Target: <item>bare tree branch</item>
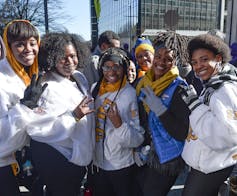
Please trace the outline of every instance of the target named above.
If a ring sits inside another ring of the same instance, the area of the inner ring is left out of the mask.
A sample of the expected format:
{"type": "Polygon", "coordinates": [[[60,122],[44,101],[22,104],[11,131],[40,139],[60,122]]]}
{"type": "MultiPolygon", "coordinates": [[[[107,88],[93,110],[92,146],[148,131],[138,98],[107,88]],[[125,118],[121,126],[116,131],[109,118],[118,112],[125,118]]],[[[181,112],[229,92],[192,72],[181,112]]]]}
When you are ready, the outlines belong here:
{"type": "MultiPolygon", "coordinates": [[[[44,13],[44,0],[0,0],[0,33],[2,36],[3,29],[7,23],[13,20],[14,19],[25,19],[30,21],[42,31],[44,31],[45,22],[44,13]]],[[[57,30],[65,30],[63,23],[64,23],[71,18],[67,15],[67,14],[63,12],[63,8],[62,4],[63,4],[61,0],[47,0],[48,2],[48,19],[49,29],[50,31],[57,30]]]]}

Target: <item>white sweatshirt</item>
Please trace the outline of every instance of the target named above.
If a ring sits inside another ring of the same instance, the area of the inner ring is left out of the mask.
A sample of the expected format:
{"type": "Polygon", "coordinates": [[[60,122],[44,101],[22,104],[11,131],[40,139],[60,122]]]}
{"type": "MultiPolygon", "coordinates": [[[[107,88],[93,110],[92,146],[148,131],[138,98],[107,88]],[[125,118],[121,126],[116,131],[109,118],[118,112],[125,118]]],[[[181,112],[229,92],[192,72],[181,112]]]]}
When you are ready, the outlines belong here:
{"type": "Polygon", "coordinates": [[[191,129],[188,137],[186,141],[182,155],[183,158],[187,164],[195,169],[205,173],[209,173],[217,171],[223,169],[232,165],[236,164],[237,160],[237,82],[225,82],[223,86],[216,90],[214,92],[210,99],[209,106],[202,104],[193,111],[190,116],[190,121],[191,129]]]}
{"type": "Polygon", "coordinates": [[[15,115],[14,110],[17,108],[24,108],[19,103],[19,101],[22,97],[23,99],[24,91],[26,87],[24,83],[15,73],[6,59],[0,60],[0,167],[6,166],[16,162],[15,158],[13,154],[15,151],[23,147],[29,140],[23,125],[21,122],[16,122],[14,118],[15,115]]]}
{"type": "Polygon", "coordinates": [[[140,125],[138,113],[138,108],[136,94],[135,89],[131,85],[127,83],[119,92],[116,97],[117,92],[106,93],[101,96],[97,96],[95,101],[95,105],[97,112],[102,108],[108,107],[108,102],[113,101],[117,104],[120,116],[122,120],[122,124],[119,128],[115,128],[110,120],[107,118],[104,126],[104,120],[97,115],[97,120],[96,122],[97,128],[104,129],[105,133],[105,138],[97,138],[95,150],[94,164],[99,167],[105,170],[118,170],[123,168],[128,167],[134,164],[133,152],[133,148],[138,147],[142,143],[144,139],[143,135],[144,131],[140,125]]]}
{"type": "Polygon", "coordinates": [[[84,85],[84,77],[80,72],[76,71],[73,75],[80,85],[82,92],[78,89],[77,84],[53,72],[46,74],[46,81],[48,85],[41,97],[39,101],[39,107],[32,110],[25,106],[23,111],[21,106],[14,109],[15,116],[14,117],[14,121],[22,125],[29,136],[34,140],[46,143],[50,145],[60,152],[71,162],[77,165],[84,166],[88,165],[91,161],[94,147],[94,114],[85,115],[78,123],[72,115],[72,112],[82,100],[85,95],[89,95],[87,90],[84,85]]]}

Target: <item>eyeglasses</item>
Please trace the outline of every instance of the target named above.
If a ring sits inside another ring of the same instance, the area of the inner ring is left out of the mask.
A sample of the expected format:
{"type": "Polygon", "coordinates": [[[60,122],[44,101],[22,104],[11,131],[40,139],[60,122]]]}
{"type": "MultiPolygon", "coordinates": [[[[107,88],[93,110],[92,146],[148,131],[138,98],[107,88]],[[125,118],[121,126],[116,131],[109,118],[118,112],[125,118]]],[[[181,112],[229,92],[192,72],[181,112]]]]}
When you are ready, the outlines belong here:
{"type": "Polygon", "coordinates": [[[106,65],[102,66],[102,70],[105,72],[112,71],[116,71],[114,72],[119,71],[120,71],[122,67],[120,65],[116,64],[112,66],[108,66],[106,65]]]}

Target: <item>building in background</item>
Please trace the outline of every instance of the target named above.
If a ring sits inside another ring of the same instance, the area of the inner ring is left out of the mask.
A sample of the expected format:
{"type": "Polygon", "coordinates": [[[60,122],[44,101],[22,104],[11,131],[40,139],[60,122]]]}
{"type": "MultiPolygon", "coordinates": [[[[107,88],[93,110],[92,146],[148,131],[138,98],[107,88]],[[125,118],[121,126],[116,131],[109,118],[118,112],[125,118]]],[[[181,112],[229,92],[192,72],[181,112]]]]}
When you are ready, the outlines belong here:
{"type": "Polygon", "coordinates": [[[236,13],[237,7],[237,1],[235,0],[228,0],[227,8],[228,16],[227,14],[226,31],[226,37],[225,41],[230,45],[235,42],[237,42],[237,11],[236,13]]]}
{"type": "MultiPolygon", "coordinates": [[[[122,43],[127,43],[131,46],[133,46],[137,36],[143,35],[146,36],[152,36],[161,31],[172,30],[176,30],[178,33],[188,35],[195,35],[203,33],[213,29],[219,29],[223,32],[225,30],[226,6],[225,0],[100,0],[100,15],[97,19],[97,35],[106,30],[112,30],[119,34],[122,39],[122,43]]],[[[92,25],[92,38],[95,32],[92,25]]],[[[92,4],[96,1],[91,0],[92,4]]]]}

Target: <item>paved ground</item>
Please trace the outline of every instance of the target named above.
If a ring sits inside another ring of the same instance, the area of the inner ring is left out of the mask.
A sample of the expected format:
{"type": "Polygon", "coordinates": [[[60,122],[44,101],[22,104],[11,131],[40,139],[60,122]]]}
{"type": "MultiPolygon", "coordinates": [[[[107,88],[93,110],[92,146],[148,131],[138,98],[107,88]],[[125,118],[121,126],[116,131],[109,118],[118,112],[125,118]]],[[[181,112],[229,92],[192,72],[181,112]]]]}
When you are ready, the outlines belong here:
{"type": "MultiPolygon", "coordinates": [[[[184,186],[184,184],[187,174],[187,170],[186,170],[182,172],[177,179],[175,184],[171,189],[167,196],[181,196],[182,190],[184,186]]],[[[227,193],[227,188],[226,184],[222,184],[224,185],[220,188],[220,194],[219,192],[218,196],[230,196],[227,193]]],[[[23,196],[30,196],[28,191],[25,187],[21,186],[20,188],[22,195],[23,196]]],[[[237,167],[235,169],[235,173],[233,174],[237,174],[237,167]]]]}

